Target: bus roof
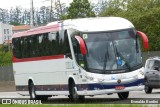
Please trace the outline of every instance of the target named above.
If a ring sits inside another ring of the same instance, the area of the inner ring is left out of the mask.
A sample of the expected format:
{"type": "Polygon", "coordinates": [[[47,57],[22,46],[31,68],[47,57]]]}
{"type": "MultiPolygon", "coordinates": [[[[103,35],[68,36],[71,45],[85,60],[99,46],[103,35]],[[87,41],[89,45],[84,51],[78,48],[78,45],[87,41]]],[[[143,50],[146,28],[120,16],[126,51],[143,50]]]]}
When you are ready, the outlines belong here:
{"type": "Polygon", "coordinates": [[[40,27],[29,30],[24,32],[16,33],[13,35],[13,38],[23,36],[32,35],[36,34],[49,32],[53,31],[57,31],[58,30],[71,28],[84,32],[92,32],[105,31],[109,31],[125,29],[134,28],[133,24],[129,21],[123,18],[117,17],[96,17],[92,18],[88,18],[72,19],[68,19],[68,20],[52,22],[48,24],[45,26],[40,27]]]}
{"type": "Polygon", "coordinates": [[[93,18],[89,18],[75,19],[73,19],[64,21],[64,25],[69,25],[70,28],[73,28],[83,32],[91,32],[106,31],[120,30],[123,29],[134,28],[133,24],[129,21],[123,18],[117,17],[97,17],[93,18]]]}

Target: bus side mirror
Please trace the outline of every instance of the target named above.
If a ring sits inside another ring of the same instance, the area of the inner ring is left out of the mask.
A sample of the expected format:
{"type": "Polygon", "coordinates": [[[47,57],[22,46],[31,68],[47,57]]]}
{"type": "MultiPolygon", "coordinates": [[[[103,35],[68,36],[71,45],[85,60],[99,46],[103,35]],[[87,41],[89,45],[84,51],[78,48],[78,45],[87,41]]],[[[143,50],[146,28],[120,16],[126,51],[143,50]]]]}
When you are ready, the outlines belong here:
{"type": "Polygon", "coordinates": [[[139,31],[137,31],[137,35],[141,37],[143,42],[143,47],[146,49],[148,49],[148,38],[143,32],[139,31]]]}
{"type": "Polygon", "coordinates": [[[86,55],[86,51],[87,53],[86,48],[86,47],[83,39],[79,36],[75,36],[76,40],[79,42],[81,54],[86,55]]]}

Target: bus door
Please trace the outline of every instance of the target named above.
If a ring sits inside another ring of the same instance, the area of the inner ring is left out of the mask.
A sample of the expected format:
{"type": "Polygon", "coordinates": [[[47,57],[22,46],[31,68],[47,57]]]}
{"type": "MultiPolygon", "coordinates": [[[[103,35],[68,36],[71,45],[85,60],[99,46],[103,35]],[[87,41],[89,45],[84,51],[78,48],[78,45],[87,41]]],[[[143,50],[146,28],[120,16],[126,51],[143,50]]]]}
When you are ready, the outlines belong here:
{"type": "Polygon", "coordinates": [[[85,62],[85,58],[84,55],[81,50],[81,48],[80,44],[81,46],[79,38],[76,38],[76,36],[73,36],[71,39],[73,47],[75,62],[75,63],[77,66],[75,70],[77,71],[77,81],[79,82],[83,81],[81,79],[82,68],[84,68],[84,70],[86,66],[85,62]]]}

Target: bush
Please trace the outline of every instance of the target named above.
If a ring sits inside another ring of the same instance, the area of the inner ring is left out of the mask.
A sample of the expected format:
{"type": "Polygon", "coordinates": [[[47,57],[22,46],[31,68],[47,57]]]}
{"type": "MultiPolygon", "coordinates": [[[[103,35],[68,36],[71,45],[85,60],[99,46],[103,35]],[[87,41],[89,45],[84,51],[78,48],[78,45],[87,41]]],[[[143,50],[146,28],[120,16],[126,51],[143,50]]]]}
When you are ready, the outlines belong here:
{"type": "Polygon", "coordinates": [[[12,55],[11,51],[8,51],[8,46],[6,45],[1,45],[0,48],[0,66],[11,65],[12,61],[12,55]]]}

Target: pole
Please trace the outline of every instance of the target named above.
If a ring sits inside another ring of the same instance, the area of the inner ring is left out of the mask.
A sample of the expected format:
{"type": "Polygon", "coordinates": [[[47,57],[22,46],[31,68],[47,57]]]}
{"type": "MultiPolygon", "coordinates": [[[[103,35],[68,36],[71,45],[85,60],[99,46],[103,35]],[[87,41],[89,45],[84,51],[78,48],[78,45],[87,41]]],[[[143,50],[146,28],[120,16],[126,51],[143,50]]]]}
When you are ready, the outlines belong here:
{"type": "Polygon", "coordinates": [[[30,15],[30,27],[33,28],[34,26],[34,22],[33,21],[34,17],[33,14],[34,16],[33,9],[33,0],[30,0],[30,8],[31,6],[30,15]]]}
{"type": "Polygon", "coordinates": [[[51,0],[51,4],[50,15],[49,21],[51,22],[52,21],[51,17],[52,19],[52,10],[53,6],[52,8],[53,0],[51,0]]]}

